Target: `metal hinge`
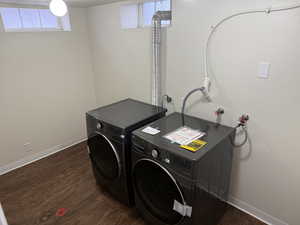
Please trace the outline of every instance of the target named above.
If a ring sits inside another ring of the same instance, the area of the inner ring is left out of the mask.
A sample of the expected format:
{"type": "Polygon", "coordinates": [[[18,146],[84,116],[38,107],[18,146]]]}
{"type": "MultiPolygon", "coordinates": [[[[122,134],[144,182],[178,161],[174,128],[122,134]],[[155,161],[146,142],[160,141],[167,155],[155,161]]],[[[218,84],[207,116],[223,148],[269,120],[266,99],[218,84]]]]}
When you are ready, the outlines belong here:
{"type": "Polygon", "coordinates": [[[174,200],[173,210],[177,212],[183,216],[191,217],[192,215],[192,207],[185,204],[182,204],[176,200],[174,200]]]}

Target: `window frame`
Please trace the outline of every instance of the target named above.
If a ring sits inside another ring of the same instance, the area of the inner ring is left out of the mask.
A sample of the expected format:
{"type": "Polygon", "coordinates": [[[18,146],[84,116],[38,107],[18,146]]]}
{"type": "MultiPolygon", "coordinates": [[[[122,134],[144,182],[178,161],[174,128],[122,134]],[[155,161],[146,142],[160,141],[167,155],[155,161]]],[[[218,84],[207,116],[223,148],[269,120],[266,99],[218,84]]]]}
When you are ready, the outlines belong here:
{"type": "Polygon", "coordinates": [[[21,9],[34,9],[38,10],[40,23],[40,27],[38,28],[23,28],[25,27],[17,28],[6,28],[4,22],[2,15],[0,11],[0,19],[3,30],[3,32],[10,33],[17,33],[36,32],[68,32],[72,31],[70,17],[69,11],[65,16],[66,18],[67,16],[70,24],[70,27],[68,28],[64,28],[63,23],[63,21],[64,17],[56,17],[57,23],[58,24],[57,28],[43,28],[42,25],[41,21],[40,10],[45,10],[45,9],[49,10],[48,8],[38,7],[35,8],[31,7],[18,7],[8,6],[6,7],[0,6],[0,10],[3,8],[13,8],[18,9],[18,15],[20,19],[20,21],[23,27],[23,22],[21,14],[21,9]]]}
{"type": "Polygon", "coordinates": [[[119,21],[120,23],[121,29],[128,30],[135,29],[139,29],[140,27],[140,10],[139,1],[128,1],[130,2],[123,3],[120,7],[119,15],[120,21],[119,21]],[[123,27],[122,24],[123,26],[122,17],[122,7],[127,7],[130,6],[136,6],[137,8],[137,26],[135,27],[123,27]]]}
{"type": "MultiPolygon", "coordinates": [[[[153,2],[164,1],[162,0],[137,0],[133,1],[129,1],[123,4],[121,4],[120,9],[121,11],[121,7],[128,5],[137,5],[138,11],[137,16],[138,14],[137,23],[137,27],[133,28],[123,28],[122,26],[122,22],[120,21],[121,30],[122,29],[127,30],[134,29],[138,29],[151,28],[151,23],[150,25],[146,25],[144,22],[144,12],[143,7],[144,3],[149,2],[153,2]]],[[[171,27],[172,25],[172,21],[171,19],[169,24],[162,24],[162,27],[171,27]]],[[[174,1],[170,0],[170,8],[171,12],[173,8],[173,2],[174,1]]]]}
{"type": "MultiPolygon", "coordinates": [[[[159,1],[165,1],[163,0],[141,0],[137,3],[139,6],[139,16],[138,20],[141,20],[137,22],[139,22],[139,27],[137,28],[148,28],[152,26],[150,23],[150,25],[146,25],[144,22],[144,15],[143,4],[147,2],[153,2],[157,3],[159,1]]],[[[162,27],[171,27],[172,23],[172,19],[171,19],[169,24],[162,24],[162,27]]],[[[172,6],[173,2],[172,0],[168,0],[170,1],[170,9],[172,13],[172,6]]]]}

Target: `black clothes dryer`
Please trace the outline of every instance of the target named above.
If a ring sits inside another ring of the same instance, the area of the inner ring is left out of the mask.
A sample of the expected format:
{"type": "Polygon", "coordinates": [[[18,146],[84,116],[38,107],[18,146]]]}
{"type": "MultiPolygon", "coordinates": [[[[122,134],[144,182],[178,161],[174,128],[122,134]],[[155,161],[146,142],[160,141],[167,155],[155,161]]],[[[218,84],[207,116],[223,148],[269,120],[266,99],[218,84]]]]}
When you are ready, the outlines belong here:
{"type": "Polygon", "coordinates": [[[97,183],[99,184],[112,194],[115,198],[128,205],[133,205],[133,192],[130,179],[131,161],[130,153],[131,133],[133,130],[152,122],[164,116],[167,111],[163,108],[151,105],[131,99],[127,99],[122,101],[87,112],[86,116],[88,139],[88,148],[93,170],[97,183]]]}
{"type": "Polygon", "coordinates": [[[134,188],[136,208],[148,223],[155,225],[209,225],[216,224],[222,216],[226,209],[232,163],[233,149],[230,140],[230,136],[234,136],[235,132],[234,128],[223,126],[193,117],[185,116],[185,123],[188,127],[204,131],[207,135],[201,139],[208,143],[201,149],[194,153],[181,148],[164,137],[168,133],[182,126],[182,119],[180,113],[174,113],[148,125],[160,129],[160,133],[152,136],[143,132],[141,128],[133,132],[132,139],[132,179],[134,188]]]}

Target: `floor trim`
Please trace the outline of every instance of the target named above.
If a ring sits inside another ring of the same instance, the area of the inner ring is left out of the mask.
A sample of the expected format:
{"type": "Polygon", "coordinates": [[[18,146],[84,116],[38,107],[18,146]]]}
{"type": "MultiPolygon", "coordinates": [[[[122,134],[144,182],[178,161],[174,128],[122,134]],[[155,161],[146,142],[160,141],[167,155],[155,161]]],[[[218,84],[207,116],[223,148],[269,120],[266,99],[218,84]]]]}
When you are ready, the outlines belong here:
{"type": "Polygon", "coordinates": [[[29,156],[25,157],[24,158],[0,167],[0,176],[7,173],[24,166],[39,160],[66,149],[78,144],[87,140],[87,138],[82,139],[77,141],[73,141],[68,143],[55,146],[48,149],[44,151],[39,152],[29,156]]]}
{"type": "Polygon", "coordinates": [[[269,225],[287,225],[289,224],[285,222],[263,211],[235,197],[231,196],[229,198],[228,204],[232,205],[233,207],[237,208],[242,211],[248,214],[265,223],[269,225]]]}
{"type": "Polygon", "coordinates": [[[2,208],[1,203],[0,204],[0,225],[7,225],[8,224],[6,218],[4,214],[4,212],[2,208]]]}

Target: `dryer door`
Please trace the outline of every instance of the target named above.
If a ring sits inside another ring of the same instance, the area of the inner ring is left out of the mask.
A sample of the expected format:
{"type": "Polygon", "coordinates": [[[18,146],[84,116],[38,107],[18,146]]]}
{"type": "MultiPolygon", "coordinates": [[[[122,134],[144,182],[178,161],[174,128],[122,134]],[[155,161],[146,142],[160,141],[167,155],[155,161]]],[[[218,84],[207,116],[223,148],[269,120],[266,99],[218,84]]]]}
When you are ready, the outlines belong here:
{"type": "Polygon", "coordinates": [[[104,135],[98,132],[94,135],[94,136],[88,139],[88,144],[91,158],[93,163],[97,170],[104,178],[108,180],[112,180],[117,179],[120,175],[121,171],[120,158],[116,149],[116,145],[120,143],[114,143],[110,140],[104,135]]]}
{"type": "Polygon", "coordinates": [[[185,203],[182,192],[179,186],[173,176],[163,167],[158,163],[152,160],[148,159],[141,159],[135,164],[133,172],[133,176],[135,189],[138,197],[144,206],[150,213],[153,216],[166,224],[174,225],[179,223],[183,217],[182,215],[177,212],[173,210],[175,200],[179,203],[183,205],[185,203]]]}

